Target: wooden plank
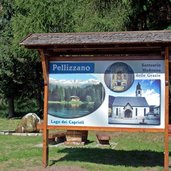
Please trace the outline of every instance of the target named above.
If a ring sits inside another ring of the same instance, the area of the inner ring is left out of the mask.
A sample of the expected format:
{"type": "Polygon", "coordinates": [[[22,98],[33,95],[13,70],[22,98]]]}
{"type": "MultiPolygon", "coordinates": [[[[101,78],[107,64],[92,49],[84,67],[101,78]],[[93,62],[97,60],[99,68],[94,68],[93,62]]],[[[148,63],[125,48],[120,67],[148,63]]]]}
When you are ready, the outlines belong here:
{"type": "Polygon", "coordinates": [[[99,127],[81,126],[83,127],[79,126],[52,126],[48,125],[47,128],[49,130],[56,130],[54,129],[58,130],[56,129],[61,130],[85,130],[100,131],[109,131],[124,132],[165,132],[165,129],[159,128],[160,129],[154,128],[130,128],[114,127],[99,127]]]}
{"type": "Polygon", "coordinates": [[[44,168],[47,167],[48,163],[48,137],[47,122],[47,118],[48,114],[47,116],[48,106],[48,87],[46,84],[44,87],[44,117],[43,132],[43,160],[42,158],[43,162],[42,160],[43,166],[44,168]]]}
{"type": "Polygon", "coordinates": [[[50,62],[51,61],[101,61],[99,60],[103,61],[107,61],[112,60],[110,61],[115,61],[119,60],[120,61],[125,60],[123,61],[128,60],[163,60],[163,59],[160,54],[150,55],[146,55],[142,54],[140,55],[112,55],[106,56],[108,55],[104,56],[106,55],[97,56],[97,55],[95,56],[91,55],[93,56],[88,55],[90,56],[79,56],[81,55],[75,56],[70,55],[68,56],[57,56],[51,57],[53,56],[49,57],[50,62]]]}
{"type": "Polygon", "coordinates": [[[73,48],[69,47],[60,48],[62,47],[56,48],[58,47],[56,47],[52,49],[49,48],[49,51],[50,49],[52,53],[68,54],[72,53],[89,54],[109,54],[116,53],[123,54],[131,52],[136,51],[136,53],[147,53],[156,52],[160,52],[161,48],[160,46],[156,47],[157,46],[153,47],[134,47],[136,46],[132,47],[114,47],[114,46],[110,48],[111,47],[101,47],[95,46],[97,47],[89,47],[91,48],[83,47],[80,48],[78,47],[73,48]]]}
{"type": "MultiPolygon", "coordinates": [[[[121,54],[121,55],[130,54],[139,54],[143,53],[144,54],[148,54],[152,52],[148,51],[150,52],[145,51],[137,53],[139,52],[137,50],[136,52],[133,48],[131,51],[125,50],[122,51],[122,53],[123,54],[120,53],[121,51],[114,50],[112,51],[100,51],[95,49],[91,51],[68,51],[56,52],[52,52],[47,55],[50,57],[55,57],[57,58],[70,55],[71,56],[85,56],[85,55],[89,56],[87,55],[92,56],[103,56],[101,55],[105,56],[118,55],[119,53],[119,55],[121,54]]],[[[152,55],[153,57],[154,55],[155,54],[159,53],[159,51],[154,51],[152,55]]]]}
{"type": "Polygon", "coordinates": [[[159,46],[154,46],[150,45],[146,46],[141,46],[136,44],[132,46],[129,45],[129,46],[116,45],[109,44],[105,45],[106,44],[90,45],[79,45],[81,44],[73,46],[74,45],[66,46],[59,45],[51,46],[46,46],[45,49],[46,54],[50,56],[59,55],[76,54],[81,55],[104,54],[120,54],[139,53],[147,53],[145,54],[150,53],[148,54],[155,53],[160,53],[161,51],[161,45],[159,46]]]}
{"type": "Polygon", "coordinates": [[[66,132],[52,132],[54,133],[49,133],[48,139],[49,138],[62,137],[66,136],[66,132]]]}
{"type": "MultiPolygon", "coordinates": [[[[68,126],[49,126],[48,124],[47,129],[50,130],[89,130],[96,131],[100,130],[98,131],[104,131],[102,130],[106,131],[125,132],[165,132],[165,129],[154,129],[156,128],[151,129],[147,128],[148,129],[142,128],[144,129],[140,128],[127,128],[115,127],[117,128],[113,127],[114,128],[110,127],[90,127],[86,126],[82,127],[68,126]]],[[[38,123],[37,128],[43,130],[43,123],[39,124],[38,123]]],[[[171,133],[171,127],[170,129],[170,135],[171,133]]]]}
{"type": "Polygon", "coordinates": [[[43,76],[44,80],[44,84],[47,85],[48,83],[48,62],[46,58],[45,59],[44,51],[41,49],[38,50],[38,51],[40,55],[42,64],[43,76]]]}
{"type": "Polygon", "coordinates": [[[169,171],[169,49],[167,46],[165,49],[165,132],[164,145],[165,143],[164,148],[165,146],[164,155],[164,171],[169,171]]]}
{"type": "Polygon", "coordinates": [[[168,128],[169,132],[169,136],[171,136],[171,124],[169,124],[168,128]]]}
{"type": "Polygon", "coordinates": [[[48,106],[48,63],[44,55],[43,50],[39,50],[40,55],[42,63],[43,74],[44,80],[44,112],[43,117],[44,115],[43,128],[43,148],[42,163],[44,168],[47,167],[48,163],[48,132],[47,128],[48,106]]]}

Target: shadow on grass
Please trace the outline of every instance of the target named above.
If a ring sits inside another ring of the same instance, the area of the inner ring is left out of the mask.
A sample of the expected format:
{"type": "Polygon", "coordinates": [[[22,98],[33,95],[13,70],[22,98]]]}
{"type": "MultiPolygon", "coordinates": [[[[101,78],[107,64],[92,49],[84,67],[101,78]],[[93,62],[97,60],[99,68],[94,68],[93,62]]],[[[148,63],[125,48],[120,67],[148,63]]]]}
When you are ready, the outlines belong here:
{"type": "Polygon", "coordinates": [[[115,166],[120,165],[136,167],[147,166],[152,167],[159,166],[163,166],[164,164],[164,157],[163,152],[157,152],[148,150],[140,151],[136,150],[130,151],[118,150],[108,149],[88,148],[67,148],[65,149],[59,150],[58,153],[66,153],[66,155],[58,160],[51,160],[51,165],[53,165],[57,162],[62,161],[70,161],[89,162],[99,164],[113,165],[115,166]]]}

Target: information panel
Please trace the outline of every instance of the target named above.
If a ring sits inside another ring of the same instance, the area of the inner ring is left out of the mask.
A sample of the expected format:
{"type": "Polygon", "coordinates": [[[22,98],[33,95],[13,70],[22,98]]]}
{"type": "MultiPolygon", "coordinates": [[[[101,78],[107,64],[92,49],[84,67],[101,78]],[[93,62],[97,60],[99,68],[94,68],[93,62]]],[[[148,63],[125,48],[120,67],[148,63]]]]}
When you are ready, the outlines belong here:
{"type": "Polygon", "coordinates": [[[128,60],[124,61],[49,61],[49,86],[48,109],[48,125],[55,126],[83,126],[106,127],[141,128],[164,128],[164,123],[165,85],[165,75],[164,60],[128,60]]]}

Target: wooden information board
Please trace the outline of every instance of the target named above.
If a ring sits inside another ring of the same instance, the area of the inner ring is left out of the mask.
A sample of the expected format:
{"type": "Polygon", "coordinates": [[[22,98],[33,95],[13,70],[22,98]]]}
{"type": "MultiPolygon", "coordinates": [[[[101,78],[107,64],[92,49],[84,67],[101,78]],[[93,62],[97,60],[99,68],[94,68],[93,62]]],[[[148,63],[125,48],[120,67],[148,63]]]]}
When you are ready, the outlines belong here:
{"type": "Polygon", "coordinates": [[[169,140],[168,132],[169,120],[169,47],[171,44],[171,31],[147,31],[145,32],[82,33],[68,33],[32,34],[23,40],[20,44],[28,48],[38,49],[41,58],[44,78],[44,111],[43,134],[43,166],[46,167],[48,163],[48,130],[53,129],[82,130],[121,131],[136,132],[164,132],[165,137],[164,162],[164,169],[168,171],[169,159],[169,150],[168,146],[169,140]]]}

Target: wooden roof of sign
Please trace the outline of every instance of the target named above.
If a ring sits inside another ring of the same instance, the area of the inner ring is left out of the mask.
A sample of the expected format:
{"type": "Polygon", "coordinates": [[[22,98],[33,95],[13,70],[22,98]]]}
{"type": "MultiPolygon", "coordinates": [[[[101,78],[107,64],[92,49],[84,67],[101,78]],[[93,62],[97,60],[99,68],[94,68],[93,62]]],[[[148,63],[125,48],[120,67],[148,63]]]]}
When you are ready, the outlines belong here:
{"type": "Polygon", "coordinates": [[[134,44],[138,43],[147,44],[155,43],[156,44],[167,43],[171,44],[171,31],[165,30],[167,31],[140,31],[120,32],[95,32],[87,33],[89,32],[83,33],[51,33],[35,34],[31,34],[19,44],[30,47],[42,46],[63,45],[76,45],[85,44],[83,45],[90,44],[134,44]]]}
{"type": "Polygon", "coordinates": [[[74,33],[50,33],[32,34],[28,35],[20,44],[28,48],[35,49],[44,49],[53,50],[54,53],[75,54],[84,54],[99,53],[101,54],[109,52],[110,53],[114,53],[126,51],[139,51],[150,51],[151,49],[156,50],[162,49],[160,48],[166,46],[171,46],[171,31],[164,30],[162,31],[138,31],[116,32],[96,32],[74,33]]]}

